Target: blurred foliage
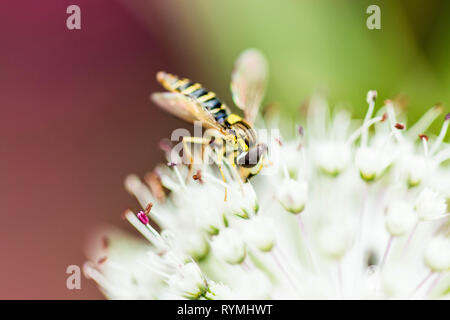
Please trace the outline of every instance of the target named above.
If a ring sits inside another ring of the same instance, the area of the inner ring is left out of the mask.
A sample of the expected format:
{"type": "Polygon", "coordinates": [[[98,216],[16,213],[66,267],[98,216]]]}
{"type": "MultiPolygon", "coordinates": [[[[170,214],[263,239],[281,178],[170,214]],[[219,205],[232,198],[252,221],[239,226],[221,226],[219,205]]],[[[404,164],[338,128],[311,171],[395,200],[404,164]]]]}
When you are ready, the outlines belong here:
{"type": "MultiPolygon", "coordinates": [[[[409,121],[414,121],[430,107],[439,102],[444,103],[447,113],[450,101],[450,1],[427,1],[411,0],[407,1],[325,0],[288,0],[272,1],[250,0],[191,0],[171,2],[167,11],[170,24],[175,24],[178,37],[171,41],[180,53],[179,62],[189,65],[183,70],[189,76],[203,82],[209,89],[217,91],[230,105],[229,84],[230,74],[234,60],[242,50],[251,47],[258,48],[267,56],[270,66],[270,81],[265,102],[278,101],[288,117],[298,116],[299,107],[318,87],[326,93],[332,105],[343,102],[349,105],[357,116],[362,116],[366,111],[365,96],[368,89],[377,89],[380,101],[401,96],[407,103],[409,121]],[[367,7],[375,3],[381,7],[381,30],[370,30],[366,27],[367,7]]],[[[440,128],[441,121],[436,122],[433,129],[440,128]]]]}

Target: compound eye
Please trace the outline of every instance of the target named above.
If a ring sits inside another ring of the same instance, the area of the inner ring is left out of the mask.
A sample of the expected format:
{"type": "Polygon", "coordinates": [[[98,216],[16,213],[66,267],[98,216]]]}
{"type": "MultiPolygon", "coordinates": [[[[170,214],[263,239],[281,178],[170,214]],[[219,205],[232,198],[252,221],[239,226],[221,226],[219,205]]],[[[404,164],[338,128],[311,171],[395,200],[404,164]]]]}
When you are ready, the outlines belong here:
{"type": "Polygon", "coordinates": [[[244,152],[239,155],[236,160],[237,164],[245,168],[249,168],[253,167],[258,164],[261,158],[267,151],[267,145],[266,145],[262,143],[250,148],[248,152],[244,152]]]}

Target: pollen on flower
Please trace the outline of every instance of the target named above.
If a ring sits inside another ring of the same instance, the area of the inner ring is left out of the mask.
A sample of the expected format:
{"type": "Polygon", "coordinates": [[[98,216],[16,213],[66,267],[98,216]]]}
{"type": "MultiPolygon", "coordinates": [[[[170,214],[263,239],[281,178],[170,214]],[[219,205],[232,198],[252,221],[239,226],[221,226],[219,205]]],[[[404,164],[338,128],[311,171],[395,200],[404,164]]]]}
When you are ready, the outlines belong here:
{"type": "Polygon", "coordinates": [[[149,202],[145,209],[145,211],[144,211],[147,216],[148,216],[153,206],[153,203],[151,202],[149,202]]]}
{"type": "Polygon", "coordinates": [[[173,167],[178,166],[178,163],[176,162],[168,162],[167,165],[169,167],[173,167]]]}
{"type": "Polygon", "coordinates": [[[137,213],[137,216],[141,223],[145,225],[149,224],[149,218],[147,214],[143,211],[141,211],[137,213]]]}
{"type": "Polygon", "coordinates": [[[429,139],[427,135],[423,134],[419,134],[419,136],[420,140],[424,141],[428,141],[428,139],[429,139]]]}
{"type": "Polygon", "coordinates": [[[400,123],[396,123],[394,127],[399,130],[403,130],[405,129],[405,125],[400,123]]]}
{"type": "Polygon", "coordinates": [[[198,182],[203,183],[202,177],[201,170],[197,170],[197,172],[193,175],[193,179],[196,181],[200,181],[198,182]]]}

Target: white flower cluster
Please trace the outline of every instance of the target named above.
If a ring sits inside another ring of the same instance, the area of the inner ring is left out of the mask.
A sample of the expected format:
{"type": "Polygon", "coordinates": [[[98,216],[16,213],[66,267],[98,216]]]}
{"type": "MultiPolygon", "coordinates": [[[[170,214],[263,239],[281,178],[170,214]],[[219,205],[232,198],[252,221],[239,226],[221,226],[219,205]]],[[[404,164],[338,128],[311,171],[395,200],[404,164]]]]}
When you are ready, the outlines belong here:
{"type": "MultiPolygon", "coordinates": [[[[336,108],[332,114],[322,96],[314,96],[310,101],[305,126],[301,127],[294,138],[279,140],[271,145],[265,166],[259,174],[246,183],[242,182],[230,163],[224,162],[225,183],[216,165],[203,164],[190,170],[187,166],[174,164],[160,166],[142,180],[132,174],[126,180],[126,189],[135,196],[145,210],[136,215],[129,210],[124,216],[148,241],[141,241],[116,231],[106,232],[101,245],[85,266],[85,274],[95,280],[109,299],[398,299],[450,298],[450,225],[447,203],[450,198],[450,168],[445,164],[450,158],[450,146],[444,142],[450,120],[447,114],[439,135],[427,137],[424,133],[433,121],[440,118],[443,107],[433,107],[416,123],[410,127],[396,112],[395,102],[388,101],[375,112],[376,91],[370,91],[367,96],[368,110],[363,121],[354,120],[347,111],[336,108]],[[264,174],[269,168],[273,174],[264,174]]],[[[279,125],[279,119],[274,116],[259,123],[261,127],[279,125]]]]}

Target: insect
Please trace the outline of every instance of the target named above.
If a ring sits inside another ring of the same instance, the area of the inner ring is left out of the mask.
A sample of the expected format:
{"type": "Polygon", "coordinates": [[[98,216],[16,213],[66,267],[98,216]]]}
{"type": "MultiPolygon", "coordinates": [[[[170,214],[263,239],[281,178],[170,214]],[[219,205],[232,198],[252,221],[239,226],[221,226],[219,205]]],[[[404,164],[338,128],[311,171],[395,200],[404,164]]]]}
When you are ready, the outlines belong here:
{"type": "MultiPolygon", "coordinates": [[[[215,93],[206,89],[199,83],[164,72],[157,72],[157,79],[168,92],[153,93],[151,98],[158,106],[172,114],[188,122],[201,121],[203,127],[217,130],[223,142],[218,157],[219,167],[224,181],[226,181],[222,169],[222,160],[225,156],[237,171],[244,182],[261,170],[264,156],[267,152],[266,144],[257,142],[256,133],[252,126],[264,95],[267,76],[267,64],[265,59],[259,51],[250,49],[243,52],[237,59],[232,73],[231,90],[234,103],[244,112],[244,118],[234,113],[221,101],[216,97],[215,93]]],[[[183,137],[183,146],[187,151],[187,143],[196,143],[206,145],[210,143],[210,139],[195,137],[183,137]]]]}

